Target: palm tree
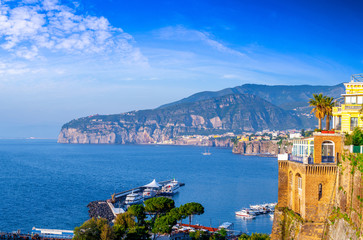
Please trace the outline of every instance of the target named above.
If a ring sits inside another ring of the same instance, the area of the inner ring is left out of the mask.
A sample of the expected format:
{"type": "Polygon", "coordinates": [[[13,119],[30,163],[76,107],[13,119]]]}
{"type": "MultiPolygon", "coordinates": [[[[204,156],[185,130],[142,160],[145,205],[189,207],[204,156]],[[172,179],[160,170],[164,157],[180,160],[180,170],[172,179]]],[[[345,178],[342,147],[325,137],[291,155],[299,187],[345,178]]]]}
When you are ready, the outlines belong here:
{"type": "Polygon", "coordinates": [[[326,117],[326,130],[329,130],[330,128],[330,119],[332,115],[332,110],[335,105],[334,99],[333,97],[323,96],[324,102],[324,114],[326,117]]]}
{"type": "Polygon", "coordinates": [[[313,107],[313,110],[312,108],[311,113],[315,113],[315,115],[318,119],[319,127],[319,129],[322,129],[322,120],[325,116],[324,104],[325,100],[324,101],[324,97],[321,93],[319,94],[313,94],[313,98],[310,99],[308,103],[310,104],[308,105],[313,107]]]}

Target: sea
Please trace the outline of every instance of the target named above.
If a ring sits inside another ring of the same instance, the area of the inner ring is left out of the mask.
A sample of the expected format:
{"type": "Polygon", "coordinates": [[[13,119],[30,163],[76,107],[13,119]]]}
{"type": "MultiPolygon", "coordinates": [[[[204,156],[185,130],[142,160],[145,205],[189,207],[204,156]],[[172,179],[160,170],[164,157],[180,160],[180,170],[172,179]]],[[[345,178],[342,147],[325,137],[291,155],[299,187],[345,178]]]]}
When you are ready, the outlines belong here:
{"type": "MultiPolygon", "coordinates": [[[[261,215],[251,220],[244,220],[235,216],[235,212],[252,204],[277,202],[278,182],[278,164],[276,158],[237,155],[232,153],[231,149],[223,148],[208,148],[192,146],[140,145],[93,145],[59,144],[54,140],[0,140],[0,232],[7,232],[19,230],[26,233],[31,231],[32,227],[71,230],[80,225],[89,218],[87,204],[92,201],[109,199],[111,194],[147,184],[154,179],[158,181],[168,180],[173,178],[186,184],[173,198],[177,206],[190,202],[199,202],[205,207],[205,214],[193,217],[193,224],[217,227],[224,222],[233,222],[235,229],[250,234],[254,232],[271,233],[272,221],[269,215],[261,215]],[[212,155],[201,155],[206,151],[210,151],[212,155]]],[[[183,221],[188,223],[188,218],[183,221]]]]}

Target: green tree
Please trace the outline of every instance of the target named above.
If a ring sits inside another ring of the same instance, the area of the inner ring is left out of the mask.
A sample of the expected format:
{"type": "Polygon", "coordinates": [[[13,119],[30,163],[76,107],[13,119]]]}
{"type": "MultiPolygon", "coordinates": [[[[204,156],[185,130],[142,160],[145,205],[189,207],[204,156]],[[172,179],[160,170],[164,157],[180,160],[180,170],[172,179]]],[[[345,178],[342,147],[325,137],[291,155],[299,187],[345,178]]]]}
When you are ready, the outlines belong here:
{"type": "Polygon", "coordinates": [[[204,213],[204,208],[200,203],[192,202],[190,203],[188,203],[182,206],[181,205],[183,216],[188,216],[189,218],[189,226],[191,223],[191,219],[193,215],[200,215],[204,213]]]}
{"type": "Polygon", "coordinates": [[[98,219],[92,218],[84,222],[80,227],[76,227],[74,231],[74,238],[72,239],[79,240],[97,240],[101,239],[101,233],[104,228],[105,225],[109,226],[108,225],[107,219],[101,218],[98,219]]]}
{"type": "Polygon", "coordinates": [[[145,208],[144,206],[140,204],[135,204],[137,205],[133,205],[128,208],[127,212],[133,216],[137,218],[137,222],[139,226],[144,225],[145,223],[146,214],[145,213],[145,208]]]}
{"type": "Polygon", "coordinates": [[[152,198],[147,200],[144,202],[145,206],[145,210],[148,214],[152,216],[152,222],[155,222],[155,219],[160,215],[162,215],[168,212],[172,209],[175,208],[175,204],[174,200],[168,198],[162,197],[155,197],[157,198],[152,198]]]}
{"type": "Polygon", "coordinates": [[[199,230],[193,232],[189,232],[189,235],[192,240],[209,240],[211,236],[212,235],[208,232],[203,231],[199,230]]]}
{"type": "Polygon", "coordinates": [[[326,130],[329,130],[330,128],[330,121],[332,114],[332,110],[335,105],[334,98],[332,97],[324,96],[323,101],[324,110],[324,114],[326,117],[326,130]]]}
{"type": "Polygon", "coordinates": [[[113,229],[109,224],[105,224],[105,226],[104,224],[101,230],[100,239],[103,240],[113,240],[114,238],[114,234],[113,229]]]}
{"type": "Polygon", "coordinates": [[[173,215],[167,214],[166,215],[158,217],[155,221],[152,231],[153,233],[158,234],[169,234],[172,232],[172,228],[177,222],[176,217],[175,219],[173,215]]]}
{"type": "Polygon", "coordinates": [[[315,113],[315,115],[318,119],[319,129],[322,129],[322,120],[325,116],[324,103],[324,97],[321,93],[319,94],[313,94],[313,98],[310,99],[308,103],[310,104],[308,105],[314,108],[311,111],[311,113],[315,113]]]}
{"type": "Polygon", "coordinates": [[[213,234],[210,239],[213,240],[225,240],[227,236],[227,231],[223,228],[213,234]]]}
{"type": "Polygon", "coordinates": [[[127,212],[120,214],[117,215],[113,228],[113,229],[116,239],[123,239],[128,234],[129,230],[135,227],[136,225],[136,223],[133,217],[134,216],[127,212]]]}
{"type": "Polygon", "coordinates": [[[250,236],[244,233],[245,234],[243,234],[237,239],[242,240],[269,240],[271,239],[269,235],[261,233],[252,233],[252,235],[250,236]]]}

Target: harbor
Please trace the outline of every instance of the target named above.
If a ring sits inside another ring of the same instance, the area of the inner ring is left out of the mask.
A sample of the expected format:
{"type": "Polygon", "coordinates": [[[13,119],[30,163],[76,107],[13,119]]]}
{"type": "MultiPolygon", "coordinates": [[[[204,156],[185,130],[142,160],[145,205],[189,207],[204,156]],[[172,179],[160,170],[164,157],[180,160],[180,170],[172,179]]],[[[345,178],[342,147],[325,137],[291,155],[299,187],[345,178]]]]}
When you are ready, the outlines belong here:
{"type": "Polygon", "coordinates": [[[116,193],[112,194],[110,199],[90,202],[87,206],[89,209],[89,217],[101,217],[111,221],[119,214],[126,212],[128,207],[135,204],[142,204],[146,200],[155,197],[162,196],[171,197],[179,192],[179,188],[186,185],[185,183],[179,182],[174,179],[157,182],[155,179],[153,181],[145,185],[137,187],[131,189],[116,193]]]}

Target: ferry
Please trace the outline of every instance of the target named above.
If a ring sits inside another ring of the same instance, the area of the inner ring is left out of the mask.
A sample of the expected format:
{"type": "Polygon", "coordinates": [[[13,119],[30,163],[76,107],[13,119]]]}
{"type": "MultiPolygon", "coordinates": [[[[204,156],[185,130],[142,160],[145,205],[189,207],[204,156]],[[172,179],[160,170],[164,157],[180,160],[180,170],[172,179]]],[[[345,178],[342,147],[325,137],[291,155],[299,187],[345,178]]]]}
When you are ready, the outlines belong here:
{"type": "Polygon", "coordinates": [[[243,210],[237,211],[235,212],[236,216],[243,217],[241,218],[247,219],[251,219],[255,218],[255,214],[253,212],[248,209],[241,209],[243,210]]]}
{"type": "Polygon", "coordinates": [[[162,187],[161,192],[164,195],[173,195],[178,192],[180,187],[179,182],[174,179],[169,183],[167,184],[162,187]]]}
{"type": "Polygon", "coordinates": [[[142,203],[143,199],[144,198],[140,195],[136,193],[132,192],[132,193],[127,195],[126,198],[125,203],[126,205],[130,205],[142,203]]]}

